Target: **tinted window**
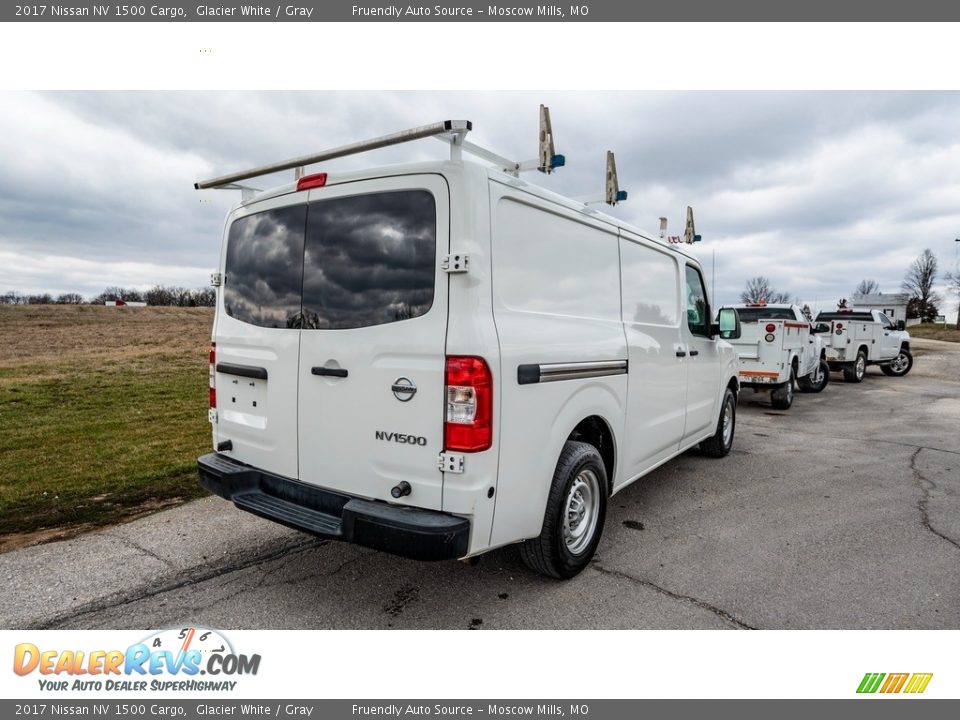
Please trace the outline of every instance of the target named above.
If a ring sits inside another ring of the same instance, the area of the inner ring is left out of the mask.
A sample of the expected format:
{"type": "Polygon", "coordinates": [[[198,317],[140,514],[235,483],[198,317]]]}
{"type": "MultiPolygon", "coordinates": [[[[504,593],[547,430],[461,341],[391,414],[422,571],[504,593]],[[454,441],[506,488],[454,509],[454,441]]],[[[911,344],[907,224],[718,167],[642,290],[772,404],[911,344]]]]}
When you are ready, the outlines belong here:
{"type": "Polygon", "coordinates": [[[303,259],[303,235],[306,218],[306,205],[302,205],[266,211],[235,220],[229,230],[223,292],[225,310],[228,315],[244,322],[263,327],[282,328],[297,326],[300,309],[303,259]]]}
{"type": "Polygon", "coordinates": [[[790,308],[748,308],[736,307],[741,323],[754,323],[760,320],[797,320],[794,311],[790,308]]]}
{"type": "Polygon", "coordinates": [[[709,311],[705,291],[700,273],[691,266],[685,266],[687,305],[687,323],[691,332],[696,335],[709,336],[709,311]]]}
{"type": "Polygon", "coordinates": [[[622,241],[621,248],[623,321],[655,325],[676,326],[679,322],[677,268],[673,258],[655,250],[632,242],[622,241]]]}
{"type": "Polygon", "coordinates": [[[378,193],[325,200],[309,204],[303,279],[303,306],[304,328],[343,329],[370,326],[418,317],[426,313],[433,304],[436,261],[436,206],[431,192],[417,190],[378,193]]]}
{"type": "Polygon", "coordinates": [[[817,317],[817,321],[863,321],[872,322],[873,318],[871,314],[867,312],[820,312],[817,317]]]}

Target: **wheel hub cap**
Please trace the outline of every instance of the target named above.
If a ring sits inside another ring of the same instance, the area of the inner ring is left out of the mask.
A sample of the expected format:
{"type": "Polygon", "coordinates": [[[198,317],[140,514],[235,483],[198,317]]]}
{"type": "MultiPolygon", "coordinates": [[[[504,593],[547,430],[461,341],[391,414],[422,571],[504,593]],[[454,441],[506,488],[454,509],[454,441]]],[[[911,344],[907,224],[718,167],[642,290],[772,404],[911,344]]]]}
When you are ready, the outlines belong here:
{"type": "Polygon", "coordinates": [[[599,481],[593,470],[585,469],[578,474],[571,486],[566,497],[562,531],[565,545],[572,554],[580,554],[588,548],[595,533],[599,512],[599,481]]]}

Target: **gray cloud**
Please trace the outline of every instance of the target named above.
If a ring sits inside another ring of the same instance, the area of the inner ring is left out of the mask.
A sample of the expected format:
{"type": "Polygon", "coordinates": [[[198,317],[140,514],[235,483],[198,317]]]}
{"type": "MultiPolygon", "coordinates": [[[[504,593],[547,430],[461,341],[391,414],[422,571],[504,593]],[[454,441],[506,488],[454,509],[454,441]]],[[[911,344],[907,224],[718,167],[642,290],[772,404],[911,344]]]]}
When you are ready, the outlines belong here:
{"type": "MultiPolygon", "coordinates": [[[[529,178],[564,194],[581,195],[602,190],[604,151],[615,149],[622,183],[631,199],[611,212],[652,232],[660,215],[668,215],[673,233],[681,231],[685,205],[693,204],[704,243],[694,248],[709,270],[716,255],[716,293],[720,301],[733,301],[750,275],[767,274],[777,287],[828,307],[864,277],[876,277],[884,291],[896,291],[907,265],[927,246],[939,256],[943,270],[953,269],[960,226],[960,92],[671,92],[571,93],[122,92],[3,93],[0,124],[0,290],[98,293],[106,284],[147,285],[155,282],[201,285],[216,264],[225,212],[237,200],[233,192],[192,190],[196,179],[450,117],[474,120],[473,140],[520,160],[535,155],[536,104],[551,105],[559,151],[568,156],[568,166],[554,175],[529,178]]],[[[443,157],[441,144],[430,140],[328,163],[331,170],[443,157]]]]}

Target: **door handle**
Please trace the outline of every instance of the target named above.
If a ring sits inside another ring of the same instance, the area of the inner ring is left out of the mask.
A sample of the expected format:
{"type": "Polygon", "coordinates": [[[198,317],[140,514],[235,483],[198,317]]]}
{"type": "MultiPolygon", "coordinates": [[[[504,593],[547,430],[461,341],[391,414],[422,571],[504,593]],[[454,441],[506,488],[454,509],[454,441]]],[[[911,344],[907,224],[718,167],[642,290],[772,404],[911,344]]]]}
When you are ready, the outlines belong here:
{"type": "Polygon", "coordinates": [[[699,351],[697,350],[691,350],[689,353],[690,357],[694,357],[699,355],[699,351]]]}
{"type": "Polygon", "coordinates": [[[676,352],[676,356],[680,358],[685,357],[687,353],[686,352],[686,351],[681,350],[677,350],[676,352]]]}
{"type": "Polygon", "coordinates": [[[337,368],[313,367],[311,370],[312,375],[344,378],[348,376],[348,369],[337,368]]]}

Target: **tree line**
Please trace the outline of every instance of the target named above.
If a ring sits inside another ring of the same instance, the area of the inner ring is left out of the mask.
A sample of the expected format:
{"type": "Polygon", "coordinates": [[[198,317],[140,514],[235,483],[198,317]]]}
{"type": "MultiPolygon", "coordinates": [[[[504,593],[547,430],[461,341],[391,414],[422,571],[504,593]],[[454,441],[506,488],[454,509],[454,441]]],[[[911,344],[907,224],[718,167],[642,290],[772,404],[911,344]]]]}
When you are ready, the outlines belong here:
{"type": "Polygon", "coordinates": [[[177,286],[167,286],[157,285],[145,291],[115,286],[105,288],[103,292],[93,297],[85,298],[78,293],[66,293],[55,295],[49,293],[27,294],[10,291],[0,295],[0,305],[102,305],[106,302],[121,300],[128,302],[143,302],[151,306],[200,307],[213,307],[216,297],[214,288],[191,289],[177,286]]]}

